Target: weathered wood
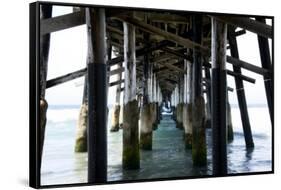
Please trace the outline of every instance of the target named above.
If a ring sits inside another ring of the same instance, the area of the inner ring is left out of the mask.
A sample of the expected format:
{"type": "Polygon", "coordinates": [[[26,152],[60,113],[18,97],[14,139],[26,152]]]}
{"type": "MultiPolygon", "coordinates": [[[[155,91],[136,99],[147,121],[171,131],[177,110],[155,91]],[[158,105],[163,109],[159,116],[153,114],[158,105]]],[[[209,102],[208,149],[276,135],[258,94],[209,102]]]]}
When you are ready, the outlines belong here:
{"type": "Polygon", "coordinates": [[[87,68],[85,68],[80,70],[79,70],[65,75],[48,80],[46,84],[46,88],[50,88],[57,85],[70,81],[76,79],[85,75],[87,71],[87,68]]]}
{"type": "MultiPolygon", "coordinates": [[[[137,50],[136,49],[135,55],[136,57],[143,56],[145,54],[159,49],[170,44],[172,42],[166,41],[168,40],[164,40],[158,43],[152,44],[151,46],[142,48],[137,50]]],[[[112,66],[124,61],[124,57],[122,56],[120,56],[115,58],[111,60],[108,61],[110,62],[106,63],[110,66],[112,66]]]]}
{"type": "Polygon", "coordinates": [[[226,48],[227,38],[226,40],[227,32],[227,25],[213,18],[212,19],[212,81],[211,85],[212,99],[212,112],[211,110],[212,115],[211,120],[213,145],[212,143],[213,171],[213,176],[225,176],[227,173],[227,151],[226,142],[227,144],[226,133],[227,130],[226,125],[226,83],[226,48]]]}
{"type": "Polygon", "coordinates": [[[236,38],[237,37],[241,35],[246,34],[246,30],[245,29],[241,29],[243,30],[240,30],[236,32],[235,33],[236,38]]]}
{"type": "MultiPolygon", "coordinates": [[[[207,128],[211,127],[211,85],[207,85],[206,88],[206,102],[207,100],[206,109],[206,118],[205,127],[207,128]]],[[[210,81],[211,81],[210,69],[206,67],[204,67],[205,74],[205,78],[210,81]]]]}
{"type": "MultiPolygon", "coordinates": [[[[210,49],[199,44],[195,42],[179,36],[175,34],[167,32],[151,25],[142,22],[136,19],[131,18],[126,16],[120,16],[122,17],[117,17],[120,19],[131,24],[140,28],[140,29],[148,32],[157,34],[162,36],[167,40],[169,40],[175,42],[188,48],[198,47],[197,51],[201,51],[204,55],[206,55],[210,54],[210,49]]],[[[227,62],[228,62],[236,66],[239,66],[246,69],[256,73],[264,75],[269,74],[269,71],[256,66],[241,60],[234,58],[230,56],[227,56],[227,62]]]]}
{"type": "MultiPolygon", "coordinates": [[[[118,74],[118,75],[122,75],[122,71],[123,73],[125,69],[123,68],[125,67],[118,67],[117,69],[113,70],[110,71],[109,74],[111,76],[118,74]]],[[[120,64],[122,64],[121,62],[120,64]]]]}
{"type": "Polygon", "coordinates": [[[106,129],[107,119],[107,92],[106,87],[107,78],[106,71],[107,73],[106,58],[106,45],[105,36],[106,32],[105,25],[105,10],[102,8],[86,8],[86,20],[88,35],[88,54],[87,58],[88,68],[88,112],[90,113],[88,116],[88,183],[105,183],[107,180],[107,133],[106,129]]]}
{"type": "Polygon", "coordinates": [[[130,17],[128,16],[119,16],[118,18],[124,21],[137,27],[142,30],[153,34],[157,34],[164,37],[167,40],[169,40],[180,44],[188,48],[198,47],[198,48],[204,52],[208,51],[209,50],[205,47],[188,39],[184,38],[172,33],[168,32],[165,31],[151,25],[130,17]]]}
{"type": "MultiPolygon", "coordinates": [[[[119,130],[120,126],[119,120],[121,107],[120,104],[121,88],[121,83],[119,83],[116,87],[116,92],[115,103],[112,114],[112,120],[110,132],[115,132],[119,130]]],[[[120,69],[124,70],[123,66],[122,68],[122,63],[121,63],[117,65],[117,69],[114,70],[119,72],[117,77],[117,81],[121,81],[122,79],[122,72],[119,71],[120,69]]]]}
{"type": "MultiPolygon", "coordinates": [[[[46,84],[46,88],[50,88],[54,86],[56,86],[63,83],[76,79],[83,76],[87,73],[87,68],[86,68],[79,70],[62,76],[52,79],[48,80],[46,84]]],[[[122,68],[120,68],[113,70],[109,72],[110,76],[120,73],[122,73],[124,70],[123,66],[122,68]]],[[[117,81],[110,83],[109,82],[109,86],[113,86],[121,83],[125,81],[120,80],[122,81],[117,80],[119,81],[117,81]]]]}
{"type": "Polygon", "coordinates": [[[164,14],[155,13],[151,14],[148,18],[153,22],[156,22],[171,23],[185,24],[189,23],[189,18],[187,17],[182,16],[174,14],[164,14]]]}
{"type": "MultiPolygon", "coordinates": [[[[40,140],[40,144],[39,149],[36,150],[39,151],[39,170],[41,170],[42,157],[43,151],[46,123],[46,119],[48,104],[45,98],[46,84],[48,65],[49,54],[50,42],[50,36],[51,35],[47,34],[45,35],[41,35],[40,38],[40,58],[39,62],[40,66],[40,106],[40,125],[38,130],[40,130],[39,136],[40,140]]],[[[51,17],[52,15],[52,6],[50,5],[41,5],[40,8],[40,19],[46,19],[51,17]]]]}
{"type": "MultiPolygon", "coordinates": [[[[205,166],[207,163],[207,156],[205,130],[204,122],[205,120],[205,104],[202,92],[202,88],[201,84],[202,78],[202,64],[203,66],[202,54],[196,46],[193,50],[192,78],[192,136],[192,158],[194,166],[205,166]]],[[[203,30],[203,19],[202,15],[196,15],[192,17],[193,41],[199,44],[203,43],[202,42],[203,30]]]]}
{"type": "Polygon", "coordinates": [[[228,70],[227,69],[227,74],[231,76],[240,78],[240,80],[243,80],[254,84],[256,80],[250,77],[243,75],[240,73],[235,72],[228,70]]]}
{"type": "Polygon", "coordinates": [[[261,75],[269,75],[270,73],[270,71],[266,69],[264,69],[260,67],[253,65],[244,61],[237,59],[239,58],[235,58],[232,56],[227,56],[226,58],[228,63],[231,63],[233,66],[240,67],[253,72],[261,75]]]}
{"type": "Polygon", "coordinates": [[[167,47],[164,47],[160,49],[172,55],[174,55],[181,58],[186,59],[188,59],[186,60],[190,59],[188,56],[177,51],[171,49],[167,47]]]}
{"type": "MultiPolygon", "coordinates": [[[[46,84],[48,65],[49,52],[50,44],[50,34],[40,35],[40,97],[44,99],[45,95],[46,84]]],[[[49,19],[52,15],[52,6],[48,5],[42,5],[40,9],[40,19],[49,19]]]]}
{"type": "MultiPolygon", "coordinates": [[[[238,77],[235,77],[235,81],[237,97],[240,111],[241,118],[244,134],[246,146],[247,148],[251,148],[255,146],[253,141],[250,123],[247,106],[246,98],[245,94],[243,81],[238,77]]],[[[231,48],[230,49],[231,56],[236,58],[239,59],[239,56],[237,43],[235,35],[235,31],[234,27],[229,26],[228,36],[229,44],[231,48]]],[[[241,69],[239,66],[233,65],[233,71],[236,73],[241,74],[241,69]]]]}
{"type": "Polygon", "coordinates": [[[121,80],[116,81],[109,83],[109,85],[110,87],[121,84],[122,83],[126,81],[123,79],[121,80]]]}
{"type": "Polygon", "coordinates": [[[40,31],[41,35],[47,34],[53,32],[61,31],[62,30],[67,29],[85,24],[85,11],[81,10],[82,11],[79,11],[64,15],[51,18],[49,18],[41,19],[40,24],[40,31]]]}
{"type": "Polygon", "coordinates": [[[249,18],[238,16],[211,16],[213,17],[228,24],[240,27],[255,33],[266,38],[272,38],[272,26],[266,24],[249,18]]]}
{"type": "MultiPolygon", "coordinates": [[[[267,38],[263,37],[258,35],[258,39],[260,55],[261,60],[262,68],[272,71],[272,65],[270,56],[269,43],[267,38]]],[[[274,97],[273,88],[273,74],[271,73],[270,75],[266,76],[264,76],[264,82],[266,95],[267,99],[268,107],[272,125],[273,127],[274,115],[274,106],[273,99],[274,101],[273,95],[274,97]]],[[[264,18],[256,18],[256,20],[260,22],[265,24],[266,22],[264,18]]]]}
{"type": "Polygon", "coordinates": [[[139,118],[138,103],[136,99],[136,62],[135,39],[135,27],[126,23],[123,23],[124,35],[124,58],[125,76],[124,103],[124,113],[123,118],[124,116],[123,125],[123,144],[122,161],[122,165],[124,169],[139,169],[140,167],[139,137],[139,131],[138,120],[139,118]]]}

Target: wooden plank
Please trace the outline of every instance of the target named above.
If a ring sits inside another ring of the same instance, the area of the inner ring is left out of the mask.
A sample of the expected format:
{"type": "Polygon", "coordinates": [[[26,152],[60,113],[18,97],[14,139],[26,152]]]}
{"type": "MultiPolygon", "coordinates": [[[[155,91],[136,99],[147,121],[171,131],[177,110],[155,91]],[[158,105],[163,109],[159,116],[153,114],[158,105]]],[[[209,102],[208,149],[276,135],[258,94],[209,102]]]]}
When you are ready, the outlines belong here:
{"type": "Polygon", "coordinates": [[[211,16],[218,20],[222,21],[228,24],[240,27],[255,33],[266,38],[272,38],[272,26],[266,24],[252,19],[243,17],[235,16],[211,16]]]}
{"type": "Polygon", "coordinates": [[[85,24],[85,11],[81,10],[82,11],[79,11],[64,15],[51,18],[45,19],[40,20],[40,34],[42,35],[47,34],[53,32],[55,32],[70,28],[82,25],[83,24],[85,24]]]}

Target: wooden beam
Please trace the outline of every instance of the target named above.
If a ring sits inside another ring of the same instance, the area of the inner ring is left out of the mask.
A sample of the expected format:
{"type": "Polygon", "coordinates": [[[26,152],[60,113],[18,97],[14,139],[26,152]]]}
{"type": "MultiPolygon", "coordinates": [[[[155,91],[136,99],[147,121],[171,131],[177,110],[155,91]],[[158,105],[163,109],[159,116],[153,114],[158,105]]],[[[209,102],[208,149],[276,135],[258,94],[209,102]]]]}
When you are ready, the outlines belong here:
{"type": "Polygon", "coordinates": [[[266,24],[249,18],[236,16],[211,16],[218,20],[222,21],[228,24],[240,27],[255,33],[266,38],[272,38],[272,26],[266,24]]]}
{"type": "Polygon", "coordinates": [[[110,77],[111,76],[118,74],[122,74],[120,73],[124,72],[125,68],[124,70],[124,67],[120,67],[114,70],[111,70],[109,73],[110,77]]]}
{"type": "Polygon", "coordinates": [[[161,63],[156,63],[162,65],[170,69],[178,72],[182,74],[186,73],[185,72],[183,69],[179,68],[176,66],[175,66],[172,64],[165,62],[161,63]]]}
{"type": "Polygon", "coordinates": [[[164,13],[166,14],[155,13],[153,13],[148,17],[150,21],[155,22],[172,23],[176,23],[185,24],[189,23],[189,18],[182,16],[174,14],[170,14],[164,13]]]}
{"type": "MultiPolygon", "coordinates": [[[[249,118],[247,105],[246,98],[243,81],[238,77],[235,77],[235,81],[237,97],[238,101],[239,108],[242,124],[244,134],[245,142],[247,148],[251,148],[255,146],[253,141],[250,123],[250,119],[249,118]]],[[[235,34],[235,27],[229,25],[228,30],[228,39],[230,47],[230,52],[231,56],[236,58],[239,59],[239,55],[237,42],[235,34]]],[[[241,74],[241,69],[239,66],[233,65],[233,71],[236,73],[241,74]]]]}
{"type": "Polygon", "coordinates": [[[109,84],[110,87],[120,84],[124,83],[125,80],[123,78],[122,80],[118,80],[110,83],[109,84]]]}
{"type": "Polygon", "coordinates": [[[70,28],[82,25],[83,24],[85,24],[85,11],[81,10],[82,11],[79,11],[64,15],[51,18],[45,19],[40,20],[40,34],[42,35],[47,34],[53,32],[55,32],[70,28]]]}
{"type": "Polygon", "coordinates": [[[235,31],[235,36],[238,37],[238,36],[246,34],[246,30],[245,29],[241,29],[243,30],[240,30],[236,32],[235,31]]]}
{"type": "MultiPolygon", "coordinates": [[[[169,40],[175,42],[188,48],[192,48],[195,47],[205,55],[209,55],[211,50],[207,47],[202,46],[202,45],[188,39],[184,38],[172,33],[167,32],[151,25],[145,23],[133,18],[131,18],[127,16],[120,16],[118,18],[128,23],[138,27],[142,30],[146,31],[147,32],[157,34],[162,36],[167,40],[169,40]]],[[[227,62],[231,63],[232,64],[246,69],[256,73],[264,75],[269,74],[269,71],[256,66],[246,62],[230,56],[227,56],[227,62]]]]}
{"type": "Polygon", "coordinates": [[[130,17],[128,16],[119,16],[118,18],[121,20],[140,28],[142,30],[153,34],[157,34],[164,37],[167,41],[168,40],[175,42],[188,48],[192,48],[195,47],[199,48],[202,52],[208,52],[208,48],[205,47],[188,39],[184,38],[172,33],[164,31],[164,30],[158,28],[151,25],[130,17]]]}
{"type": "MultiPolygon", "coordinates": [[[[270,52],[268,39],[264,37],[258,35],[258,40],[260,55],[261,60],[262,68],[272,71],[272,66],[270,52]]],[[[273,81],[273,74],[266,76],[264,76],[264,82],[266,95],[267,99],[268,107],[272,125],[273,127],[274,115],[274,100],[273,81]]],[[[265,19],[261,18],[256,18],[256,20],[262,23],[266,23],[265,19]]]]}
{"type": "Polygon", "coordinates": [[[231,76],[240,78],[240,79],[254,84],[256,80],[250,77],[243,75],[239,73],[234,72],[229,70],[227,70],[227,74],[231,76]]]}
{"type": "MultiPolygon", "coordinates": [[[[150,52],[157,50],[161,48],[170,44],[172,43],[166,40],[164,40],[158,43],[152,44],[150,47],[146,47],[136,50],[135,55],[136,53],[136,57],[142,56],[147,53],[150,52]]],[[[122,56],[118,56],[120,57],[117,57],[108,61],[108,65],[111,66],[112,66],[124,61],[124,57],[122,56]]]]}
{"type": "Polygon", "coordinates": [[[253,72],[259,74],[263,75],[265,76],[270,74],[270,71],[266,69],[253,65],[244,61],[240,60],[237,58],[235,58],[231,56],[227,56],[226,58],[227,62],[231,63],[233,66],[240,67],[253,72]]]}
{"type": "MultiPolygon", "coordinates": [[[[59,77],[54,78],[47,81],[46,86],[46,88],[50,88],[57,85],[73,80],[83,76],[87,73],[87,68],[85,68],[74,72],[63,75],[59,77]]],[[[121,73],[124,71],[124,67],[123,67],[116,69],[108,72],[108,73],[110,76],[121,73]]]]}
{"type": "Polygon", "coordinates": [[[169,54],[174,55],[181,58],[189,60],[188,59],[190,58],[186,55],[181,53],[171,49],[172,48],[164,47],[160,49],[168,53],[169,54]]]}
{"type": "Polygon", "coordinates": [[[87,68],[85,68],[80,70],[79,70],[62,76],[54,78],[55,79],[51,79],[47,81],[46,88],[50,88],[57,85],[70,81],[76,79],[85,75],[87,71],[87,68]]]}

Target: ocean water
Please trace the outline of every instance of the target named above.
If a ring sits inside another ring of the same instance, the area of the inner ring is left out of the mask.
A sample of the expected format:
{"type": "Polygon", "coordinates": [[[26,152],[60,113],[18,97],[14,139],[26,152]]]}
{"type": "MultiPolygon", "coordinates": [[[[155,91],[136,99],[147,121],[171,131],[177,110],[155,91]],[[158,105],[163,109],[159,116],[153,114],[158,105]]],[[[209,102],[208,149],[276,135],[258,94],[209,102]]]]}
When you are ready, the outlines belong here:
{"type": "MultiPolygon", "coordinates": [[[[206,135],[207,143],[207,161],[208,163],[206,167],[194,167],[192,164],[191,151],[184,148],[183,135],[183,131],[175,128],[175,123],[168,115],[163,117],[157,129],[153,134],[153,151],[141,151],[141,168],[138,170],[122,170],[122,130],[116,133],[109,133],[111,111],[110,109],[108,124],[108,181],[115,181],[135,179],[148,179],[207,175],[212,175],[211,129],[207,129],[206,135]]],[[[47,122],[43,155],[41,177],[41,184],[45,185],[83,183],[87,183],[87,153],[75,153],[74,149],[76,126],[79,113],[79,107],[75,106],[61,107],[63,106],[50,106],[47,115],[47,122]]],[[[254,150],[246,150],[239,110],[236,106],[232,108],[232,120],[234,128],[234,141],[228,144],[228,173],[238,173],[267,171],[271,171],[272,164],[271,151],[271,127],[267,107],[249,107],[249,112],[255,146],[254,150]]]]}

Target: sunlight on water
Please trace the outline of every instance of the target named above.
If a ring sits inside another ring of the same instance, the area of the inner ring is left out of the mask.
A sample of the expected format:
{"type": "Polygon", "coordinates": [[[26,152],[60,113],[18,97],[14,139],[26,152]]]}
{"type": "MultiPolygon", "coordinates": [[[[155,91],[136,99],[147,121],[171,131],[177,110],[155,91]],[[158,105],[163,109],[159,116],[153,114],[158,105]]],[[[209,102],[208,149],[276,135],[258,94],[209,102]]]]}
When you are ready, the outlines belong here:
{"type": "MultiPolygon", "coordinates": [[[[108,132],[108,181],[139,179],[163,178],[208,175],[212,175],[211,154],[211,130],[207,129],[208,163],[207,167],[196,168],[192,166],[191,151],[184,150],[183,131],[175,128],[175,123],[168,116],[164,116],[158,128],[153,134],[153,151],[141,151],[141,170],[122,170],[122,130],[116,133],[112,133],[108,132]]],[[[58,184],[87,183],[87,153],[74,153],[75,133],[77,120],[79,113],[79,107],[75,108],[60,108],[52,109],[52,106],[48,111],[48,118],[43,155],[41,179],[42,185],[58,184]]],[[[238,108],[232,108],[232,119],[234,127],[234,141],[228,145],[228,173],[235,173],[264,171],[271,171],[271,127],[267,109],[263,107],[250,107],[249,111],[255,145],[255,149],[251,151],[246,151],[245,146],[243,132],[240,119],[240,113],[238,108]]],[[[109,116],[112,115],[110,110],[109,116]]]]}

